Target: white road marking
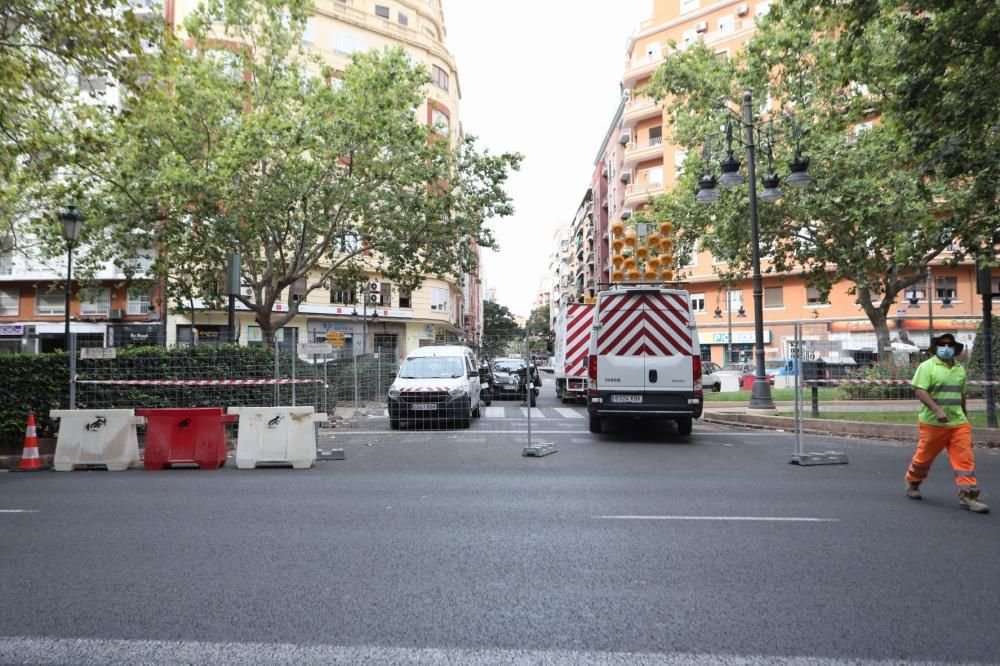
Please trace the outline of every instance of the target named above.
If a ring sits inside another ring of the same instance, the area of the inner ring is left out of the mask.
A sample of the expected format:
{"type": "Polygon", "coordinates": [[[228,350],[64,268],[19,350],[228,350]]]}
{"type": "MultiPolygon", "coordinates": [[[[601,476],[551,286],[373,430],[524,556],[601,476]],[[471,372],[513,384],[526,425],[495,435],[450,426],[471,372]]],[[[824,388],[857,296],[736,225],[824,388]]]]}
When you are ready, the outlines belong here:
{"type": "Polygon", "coordinates": [[[14,514],[19,513],[36,513],[40,511],[38,510],[14,509],[0,509],[0,513],[12,513],[14,514]]]}
{"type": "MultiPolygon", "coordinates": [[[[324,436],[334,439],[346,436],[384,436],[391,435],[395,437],[401,434],[413,434],[451,432],[443,429],[422,428],[412,430],[406,429],[398,431],[381,430],[377,431],[360,431],[348,429],[338,430],[324,436]]],[[[464,430],[460,432],[472,432],[477,435],[502,434],[526,435],[526,429],[506,430],[487,430],[476,428],[470,431],[464,430]]],[[[532,434],[587,434],[589,431],[568,429],[558,430],[538,430],[532,427],[532,434]]]]}
{"type": "MultiPolygon", "coordinates": [[[[531,419],[543,419],[548,418],[541,411],[539,408],[536,407],[531,409],[531,419]]],[[[519,410],[523,418],[528,419],[528,408],[524,407],[520,407],[519,410]]]]}
{"type": "Polygon", "coordinates": [[[668,520],[685,521],[735,521],[760,522],[840,522],[840,519],[824,518],[800,517],[734,516],[690,516],[668,515],[605,515],[594,517],[598,519],[619,520],[643,520],[664,521],[668,520]]]}
{"type": "Polygon", "coordinates": [[[500,406],[497,407],[491,406],[485,408],[485,412],[484,417],[489,418],[503,418],[504,414],[504,407],[500,406]]]}
{"type": "Polygon", "coordinates": [[[555,411],[565,418],[584,418],[584,415],[578,410],[570,408],[560,408],[556,407],[555,411]]]}
{"type": "MultiPolygon", "coordinates": [[[[567,666],[581,664],[600,664],[610,666],[623,666],[639,663],[651,666],[885,666],[900,662],[859,659],[841,659],[821,657],[784,657],[765,655],[617,652],[594,651],[425,648],[268,643],[101,639],[67,639],[12,637],[0,639],[0,663],[129,665],[138,663],[154,665],[167,664],[187,664],[213,666],[222,663],[299,665],[304,664],[366,665],[413,664],[467,664],[474,666],[490,664],[567,666]]],[[[941,666],[945,662],[911,661],[914,666],[941,666]]]]}

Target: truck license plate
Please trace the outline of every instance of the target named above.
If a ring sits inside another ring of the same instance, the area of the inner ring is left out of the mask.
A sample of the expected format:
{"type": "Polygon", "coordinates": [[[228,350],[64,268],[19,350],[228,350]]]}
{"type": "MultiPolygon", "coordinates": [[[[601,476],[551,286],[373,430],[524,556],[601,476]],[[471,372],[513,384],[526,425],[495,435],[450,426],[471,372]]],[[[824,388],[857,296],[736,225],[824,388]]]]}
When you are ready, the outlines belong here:
{"type": "Polygon", "coordinates": [[[433,403],[417,403],[410,406],[412,410],[417,411],[432,411],[437,409],[437,405],[433,403]]]}
{"type": "Polygon", "coordinates": [[[611,402],[616,403],[642,403],[643,395],[611,395],[611,402]]]}

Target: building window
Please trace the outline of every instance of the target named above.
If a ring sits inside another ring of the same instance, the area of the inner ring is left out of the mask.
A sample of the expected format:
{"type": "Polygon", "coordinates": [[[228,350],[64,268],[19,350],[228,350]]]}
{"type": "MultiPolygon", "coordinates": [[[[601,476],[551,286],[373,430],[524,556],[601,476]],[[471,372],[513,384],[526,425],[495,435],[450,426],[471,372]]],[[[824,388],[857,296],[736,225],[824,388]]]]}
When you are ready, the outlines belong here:
{"type": "Polygon", "coordinates": [[[908,301],[911,299],[923,300],[925,297],[925,292],[923,286],[918,286],[914,285],[909,288],[905,291],[905,297],[908,301]]]}
{"type": "Polygon", "coordinates": [[[11,275],[13,272],[13,254],[10,252],[0,253],[0,275],[11,275]]]}
{"type": "Polygon", "coordinates": [[[683,171],[685,162],[688,154],[687,151],[677,150],[674,154],[674,158],[675,174],[681,174],[683,171]]]}
{"type": "Polygon", "coordinates": [[[656,126],[649,129],[649,139],[648,146],[657,146],[662,144],[662,126],[656,126]]]}
{"type": "Polygon", "coordinates": [[[374,352],[385,355],[391,360],[397,358],[398,340],[397,334],[374,334],[374,352]]]}
{"type": "Polygon", "coordinates": [[[388,19],[390,15],[390,11],[388,6],[379,5],[375,5],[375,15],[387,19],[388,19]]]}
{"type": "Polygon", "coordinates": [[[334,34],[334,41],[333,50],[339,53],[349,55],[357,51],[366,51],[368,47],[367,42],[364,38],[348,32],[339,31],[334,34]]]}
{"type": "Polygon", "coordinates": [[[446,71],[436,65],[432,65],[432,77],[433,83],[443,90],[448,91],[449,89],[449,76],[446,71]]]}
{"type": "Polygon", "coordinates": [[[382,282],[380,286],[379,301],[379,307],[391,307],[391,296],[392,284],[389,282],[382,282]]]}
{"type": "Polygon", "coordinates": [[[357,304],[357,291],[355,285],[337,285],[335,284],[331,290],[330,295],[330,300],[331,304],[336,304],[353,305],[357,304]]]}
{"type": "Polygon", "coordinates": [[[769,2],[761,2],[756,5],[755,10],[755,17],[763,16],[768,14],[770,9],[769,2]]]}
{"type": "Polygon", "coordinates": [[[650,189],[661,189],[663,186],[663,170],[662,166],[645,170],[643,173],[642,179],[650,189]]]}
{"type": "Polygon", "coordinates": [[[311,45],[315,43],[315,31],[316,27],[315,23],[315,19],[311,17],[307,21],[305,25],[301,39],[302,43],[311,45]]]}
{"type": "Polygon", "coordinates": [[[408,16],[400,11],[398,14],[398,23],[403,26],[408,26],[409,22],[408,16]]]}
{"type": "Polygon", "coordinates": [[[147,314],[152,311],[151,293],[146,289],[140,288],[129,288],[127,295],[126,311],[128,315],[142,315],[147,314]]]}
{"type": "Polygon", "coordinates": [[[36,315],[56,315],[65,316],[64,294],[49,294],[40,292],[36,292],[36,315]]]}
{"type": "Polygon", "coordinates": [[[431,288],[431,304],[430,308],[432,311],[443,312],[447,312],[448,310],[449,291],[447,289],[435,288],[431,288]]]}
{"type": "Polygon", "coordinates": [[[700,7],[700,0],[680,0],[680,13],[686,13],[692,11],[700,7]]]}
{"type": "Polygon", "coordinates": [[[698,39],[699,34],[694,28],[683,31],[681,41],[681,47],[685,48],[691,45],[698,39]]]}
{"type": "Polygon", "coordinates": [[[110,312],[110,289],[106,288],[86,288],[80,290],[78,294],[79,304],[80,302],[79,311],[81,316],[108,316],[110,312]]]}
{"type": "Polygon", "coordinates": [[[442,128],[444,133],[448,133],[450,126],[450,119],[444,112],[436,108],[432,108],[431,113],[431,119],[432,125],[435,129],[442,128]]]}
{"type": "Polygon", "coordinates": [[[765,287],[764,292],[764,308],[779,308],[783,307],[783,287],[780,286],[776,287],[765,287]]]}
{"type": "Polygon", "coordinates": [[[412,308],[411,299],[411,291],[399,291],[399,308],[412,308]]]}
{"type": "Polygon", "coordinates": [[[105,94],[107,87],[107,80],[102,76],[92,76],[94,77],[78,76],[78,84],[81,92],[94,96],[105,94]]]}
{"type": "Polygon", "coordinates": [[[696,313],[701,313],[705,312],[705,293],[692,293],[691,296],[692,310],[696,313]]]}
{"type": "Polygon", "coordinates": [[[809,286],[807,289],[807,305],[824,305],[829,303],[823,299],[819,291],[816,287],[809,286]]]}
{"type": "Polygon", "coordinates": [[[953,277],[939,277],[935,276],[934,280],[935,284],[935,299],[939,300],[947,298],[953,300],[956,298],[957,283],[957,278],[953,277]]]}
{"type": "Polygon", "coordinates": [[[6,289],[0,289],[0,315],[9,316],[14,316],[19,315],[19,290],[16,288],[10,288],[6,289]]]}
{"type": "Polygon", "coordinates": [[[727,292],[728,296],[728,304],[729,310],[734,312],[743,307],[743,294],[742,290],[733,290],[727,292]]]}
{"type": "Polygon", "coordinates": [[[350,232],[344,232],[338,238],[338,247],[340,252],[347,253],[351,253],[356,252],[359,248],[359,240],[357,234],[350,232]]]}

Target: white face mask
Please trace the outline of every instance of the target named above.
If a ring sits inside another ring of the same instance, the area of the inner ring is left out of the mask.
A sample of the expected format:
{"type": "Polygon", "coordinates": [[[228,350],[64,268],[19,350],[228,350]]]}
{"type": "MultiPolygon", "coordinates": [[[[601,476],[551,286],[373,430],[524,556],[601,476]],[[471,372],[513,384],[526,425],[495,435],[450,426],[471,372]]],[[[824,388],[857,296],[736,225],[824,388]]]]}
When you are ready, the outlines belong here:
{"type": "Polygon", "coordinates": [[[949,360],[953,358],[956,350],[952,347],[937,347],[936,353],[939,358],[943,360],[949,360]]]}

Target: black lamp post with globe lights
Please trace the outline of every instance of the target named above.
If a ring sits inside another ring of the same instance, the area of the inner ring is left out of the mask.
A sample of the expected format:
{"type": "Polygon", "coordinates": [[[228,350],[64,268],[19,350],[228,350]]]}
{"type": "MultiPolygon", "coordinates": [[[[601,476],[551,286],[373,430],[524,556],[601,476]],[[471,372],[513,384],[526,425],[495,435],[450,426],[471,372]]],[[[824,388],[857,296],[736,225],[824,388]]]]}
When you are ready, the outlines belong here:
{"type": "MultiPolygon", "coordinates": [[[[737,127],[744,129],[749,203],[749,218],[751,229],[751,250],[754,310],[755,350],[755,376],[749,405],[751,409],[775,409],[764,365],[763,294],[760,264],[760,246],[758,217],[755,149],[755,132],[760,136],[762,122],[755,123],[753,118],[752,95],[748,89],[743,93],[742,117],[736,117],[737,127]]],[[[725,130],[727,150],[726,158],[720,163],[722,174],[718,179],[711,173],[704,174],[699,182],[699,190],[695,198],[699,203],[710,204],[717,202],[721,198],[716,188],[734,188],[744,184],[744,178],[739,171],[741,165],[733,151],[733,125],[731,119],[727,119],[725,130]]],[[[773,143],[768,129],[768,137],[763,143],[767,151],[768,171],[762,181],[764,189],[760,196],[762,200],[771,203],[778,201],[783,195],[779,187],[780,179],[773,169],[772,147],[773,143]]],[[[785,186],[793,188],[804,188],[814,182],[808,172],[809,159],[802,156],[797,144],[794,158],[789,165],[790,175],[785,181],[785,186]]]]}
{"type": "Polygon", "coordinates": [[[62,227],[62,235],[67,244],[67,272],[64,295],[65,299],[64,310],[64,345],[67,351],[71,351],[70,338],[70,309],[72,282],[72,266],[73,250],[78,240],[82,228],[83,218],[74,205],[69,205],[58,214],[62,227]]]}

